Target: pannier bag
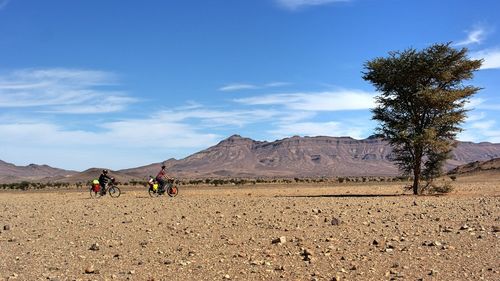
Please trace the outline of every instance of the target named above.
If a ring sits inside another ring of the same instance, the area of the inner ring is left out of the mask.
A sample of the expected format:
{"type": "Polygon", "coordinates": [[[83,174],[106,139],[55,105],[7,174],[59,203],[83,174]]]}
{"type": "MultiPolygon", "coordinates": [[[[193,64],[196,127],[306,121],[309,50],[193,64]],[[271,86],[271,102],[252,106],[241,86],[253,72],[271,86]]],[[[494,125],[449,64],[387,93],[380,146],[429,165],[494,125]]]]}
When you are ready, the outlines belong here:
{"type": "Polygon", "coordinates": [[[100,191],[100,185],[98,180],[96,179],[92,181],[92,188],[94,192],[96,192],[100,191]]]}

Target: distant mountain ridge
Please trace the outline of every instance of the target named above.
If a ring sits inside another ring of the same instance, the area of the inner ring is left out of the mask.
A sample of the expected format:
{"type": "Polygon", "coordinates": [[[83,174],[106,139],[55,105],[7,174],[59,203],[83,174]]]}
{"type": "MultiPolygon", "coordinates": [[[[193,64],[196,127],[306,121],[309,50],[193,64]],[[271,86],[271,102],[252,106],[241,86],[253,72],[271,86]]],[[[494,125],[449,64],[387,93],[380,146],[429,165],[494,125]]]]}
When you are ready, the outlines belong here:
{"type": "MultiPolygon", "coordinates": [[[[300,137],[296,136],[270,142],[266,141],[257,141],[237,135],[233,135],[213,146],[193,154],[181,160],[171,159],[164,161],[168,171],[175,177],[187,179],[194,178],[209,178],[232,177],[248,178],[267,177],[325,177],[348,176],[394,176],[399,175],[397,168],[390,160],[392,156],[392,150],[388,143],[378,138],[371,137],[366,139],[358,140],[348,137],[329,137],[325,136],[309,137],[300,137]]],[[[100,169],[95,168],[79,173],[50,167],[46,165],[30,165],[22,167],[0,161],[0,182],[26,180],[50,180],[54,181],[83,182],[99,174],[100,169]]],[[[459,142],[453,152],[452,159],[447,162],[446,170],[475,161],[485,161],[495,158],[500,158],[500,144],[488,143],[459,142]]],[[[145,179],[150,175],[156,175],[162,163],[154,163],[144,166],[116,171],[112,171],[120,181],[135,179],[145,179]]]]}
{"type": "Polygon", "coordinates": [[[15,182],[23,180],[35,181],[49,178],[58,177],[67,177],[77,173],[76,171],[66,170],[45,165],[30,164],[26,166],[17,166],[13,164],[5,162],[0,159],[0,182],[15,182]]]}
{"type": "MultiPolygon", "coordinates": [[[[271,142],[263,141],[257,141],[237,135],[233,135],[213,146],[180,160],[171,159],[165,162],[166,167],[174,176],[182,178],[229,177],[321,177],[350,176],[392,176],[399,175],[397,168],[390,160],[392,155],[392,150],[388,143],[378,138],[369,138],[361,140],[357,140],[350,137],[329,137],[325,136],[311,137],[300,137],[296,136],[271,142]]],[[[459,142],[453,152],[452,159],[446,163],[446,170],[474,161],[492,159],[500,156],[500,144],[463,142],[459,142]]],[[[157,173],[161,162],[141,167],[120,171],[131,175],[150,174],[157,173]]]]}

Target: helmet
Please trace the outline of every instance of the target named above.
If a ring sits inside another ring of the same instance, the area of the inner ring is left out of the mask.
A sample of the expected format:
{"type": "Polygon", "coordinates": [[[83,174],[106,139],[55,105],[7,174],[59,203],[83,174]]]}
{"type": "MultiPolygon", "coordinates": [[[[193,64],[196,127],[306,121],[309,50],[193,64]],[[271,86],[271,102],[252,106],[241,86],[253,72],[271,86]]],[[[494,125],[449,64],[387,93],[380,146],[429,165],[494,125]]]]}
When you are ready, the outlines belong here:
{"type": "Polygon", "coordinates": [[[107,168],[106,170],[105,168],[102,172],[105,174],[109,173],[108,172],[107,168]]]}
{"type": "Polygon", "coordinates": [[[161,167],[162,169],[166,169],[164,168],[167,166],[163,165],[161,167]]]}

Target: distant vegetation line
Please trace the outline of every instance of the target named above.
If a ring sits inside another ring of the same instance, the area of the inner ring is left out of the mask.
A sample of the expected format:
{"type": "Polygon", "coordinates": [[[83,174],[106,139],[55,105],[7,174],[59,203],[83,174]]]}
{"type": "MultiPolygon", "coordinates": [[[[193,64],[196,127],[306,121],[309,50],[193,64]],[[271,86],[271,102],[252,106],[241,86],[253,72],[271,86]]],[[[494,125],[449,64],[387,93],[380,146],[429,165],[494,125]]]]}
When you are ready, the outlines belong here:
{"type": "MultiPolygon", "coordinates": [[[[264,178],[252,179],[230,178],[219,179],[215,178],[180,180],[176,180],[177,185],[187,185],[196,186],[200,185],[213,186],[237,186],[263,184],[282,184],[305,183],[319,184],[324,183],[352,183],[381,182],[405,182],[411,180],[411,178],[402,176],[394,177],[374,177],[365,176],[361,177],[347,177],[325,178],[282,178],[268,179],[264,178]]],[[[90,181],[84,183],[82,182],[73,183],[55,182],[35,182],[23,181],[16,183],[10,183],[0,184],[0,189],[7,190],[28,190],[51,189],[65,189],[74,188],[81,189],[85,187],[89,187],[91,183],[90,181]]],[[[130,181],[119,184],[123,186],[148,186],[146,181],[131,180],[130,181]]]]}

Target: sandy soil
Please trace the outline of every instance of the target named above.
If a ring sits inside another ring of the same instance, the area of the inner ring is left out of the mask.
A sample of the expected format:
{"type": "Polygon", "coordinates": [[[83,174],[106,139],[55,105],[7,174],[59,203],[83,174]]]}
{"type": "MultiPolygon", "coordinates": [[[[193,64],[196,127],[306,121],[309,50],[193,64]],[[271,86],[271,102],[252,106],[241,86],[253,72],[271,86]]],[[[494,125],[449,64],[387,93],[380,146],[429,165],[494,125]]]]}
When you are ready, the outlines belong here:
{"type": "Polygon", "coordinates": [[[446,196],[420,196],[402,195],[401,184],[322,186],[266,186],[235,188],[183,188],[177,198],[150,198],[145,189],[125,190],[120,198],[90,199],[87,192],[63,191],[41,192],[0,192],[0,280],[289,280],[500,280],[500,181],[459,181],[455,184],[457,192],[446,196]]]}

